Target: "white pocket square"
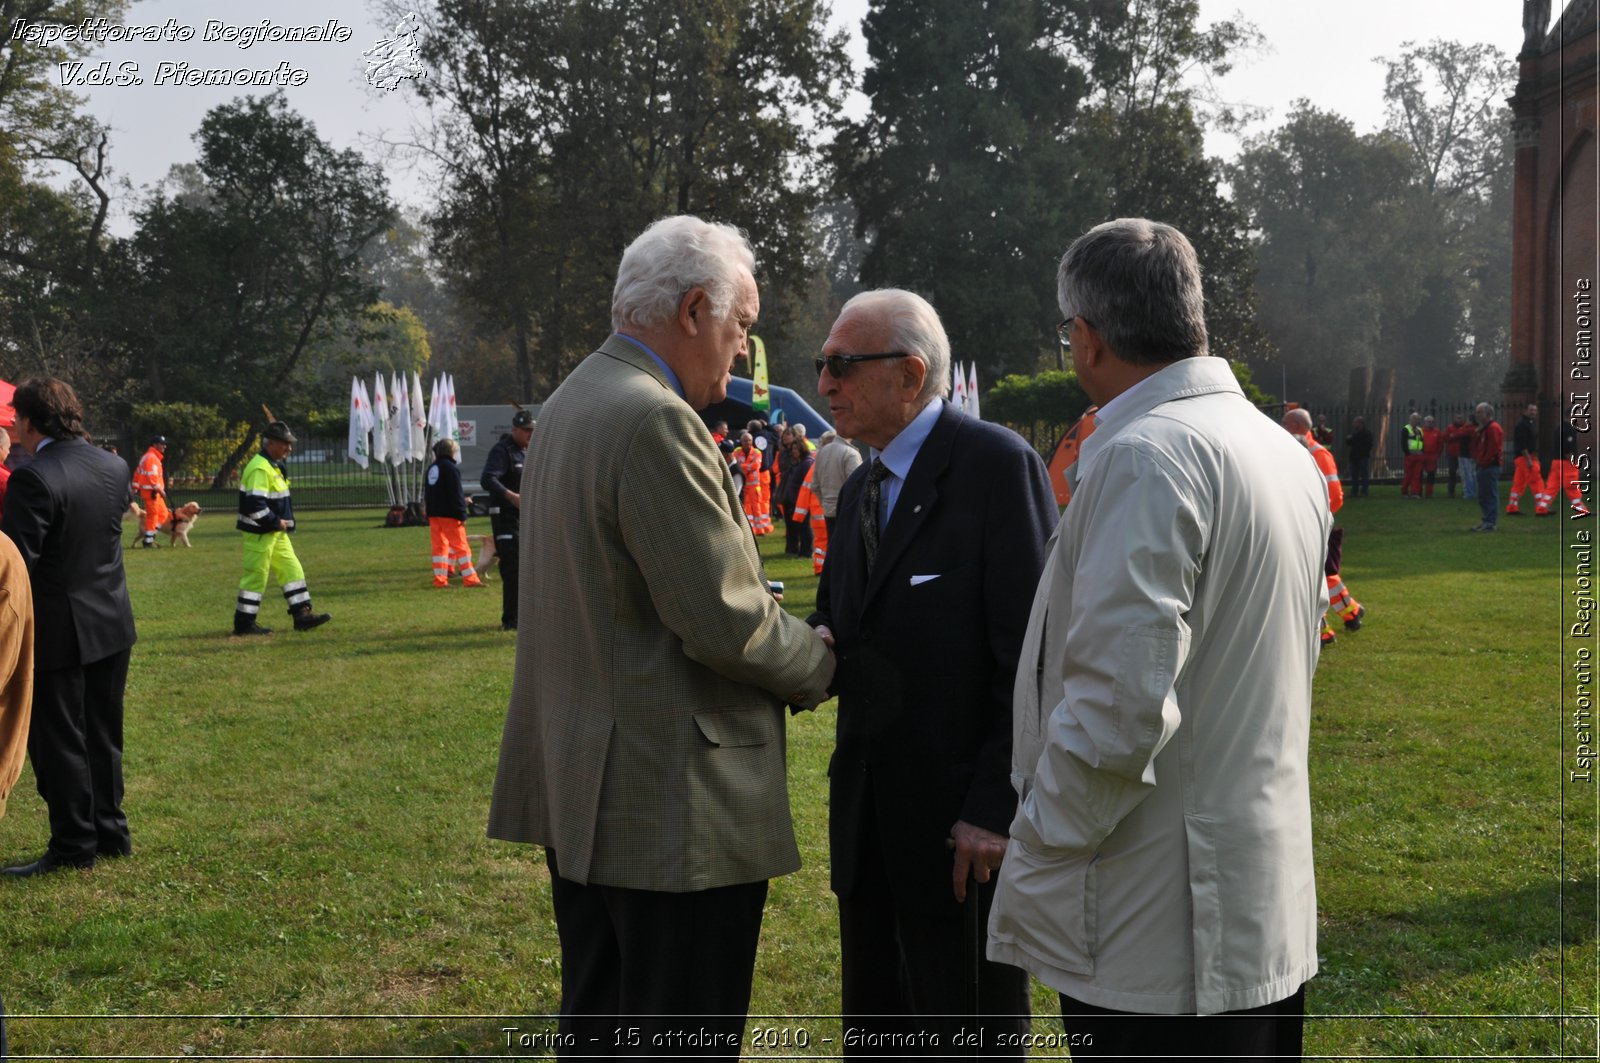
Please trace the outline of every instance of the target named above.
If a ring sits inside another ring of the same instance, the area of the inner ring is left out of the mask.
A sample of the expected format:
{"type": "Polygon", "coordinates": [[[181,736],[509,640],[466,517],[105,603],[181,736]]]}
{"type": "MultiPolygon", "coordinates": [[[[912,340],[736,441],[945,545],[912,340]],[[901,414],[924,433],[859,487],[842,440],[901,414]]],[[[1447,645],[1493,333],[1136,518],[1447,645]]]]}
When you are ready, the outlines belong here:
{"type": "Polygon", "coordinates": [[[939,578],[939,574],[933,574],[931,575],[912,575],[909,580],[910,586],[917,586],[939,578]]]}

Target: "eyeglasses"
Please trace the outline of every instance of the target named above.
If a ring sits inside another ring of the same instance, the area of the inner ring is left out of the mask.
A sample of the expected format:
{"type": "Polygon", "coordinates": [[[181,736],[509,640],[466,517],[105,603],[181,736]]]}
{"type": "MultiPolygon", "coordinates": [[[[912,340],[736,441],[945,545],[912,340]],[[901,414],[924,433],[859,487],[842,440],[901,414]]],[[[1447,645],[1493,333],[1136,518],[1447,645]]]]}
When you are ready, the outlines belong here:
{"type": "Polygon", "coordinates": [[[1085,324],[1091,328],[1095,327],[1091,321],[1081,315],[1073,315],[1062,320],[1056,327],[1056,331],[1062,352],[1070,354],[1071,350],[1070,334],[1073,322],[1081,318],[1085,324]]]}
{"type": "Polygon", "coordinates": [[[857,363],[877,360],[908,357],[905,352],[890,352],[886,353],[843,355],[837,354],[824,356],[814,360],[815,369],[819,375],[825,370],[836,379],[843,379],[849,371],[849,367],[857,363]]]}

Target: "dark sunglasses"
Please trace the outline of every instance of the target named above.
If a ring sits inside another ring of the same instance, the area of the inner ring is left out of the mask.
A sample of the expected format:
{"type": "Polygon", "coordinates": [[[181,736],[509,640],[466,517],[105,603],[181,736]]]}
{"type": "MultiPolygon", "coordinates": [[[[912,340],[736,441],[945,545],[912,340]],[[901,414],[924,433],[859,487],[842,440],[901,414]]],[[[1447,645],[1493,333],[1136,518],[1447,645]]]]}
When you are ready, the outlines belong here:
{"type": "Polygon", "coordinates": [[[905,352],[891,352],[887,353],[843,355],[836,354],[814,359],[815,369],[819,375],[825,370],[838,380],[845,377],[851,366],[857,363],[884,359],[908,357],[905,352]]]}

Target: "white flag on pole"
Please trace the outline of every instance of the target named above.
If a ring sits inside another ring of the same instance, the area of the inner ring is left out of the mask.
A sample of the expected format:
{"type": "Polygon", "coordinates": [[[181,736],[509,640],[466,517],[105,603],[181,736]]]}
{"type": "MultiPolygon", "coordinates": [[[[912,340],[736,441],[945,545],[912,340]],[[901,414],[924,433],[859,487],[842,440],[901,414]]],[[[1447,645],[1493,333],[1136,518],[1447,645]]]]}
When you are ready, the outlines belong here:
{"type": "Polygon", "coordinates": [[[976,363],[972,361],[969,365],[969,377],[967,385],[967,411],[974,419],[980,419],[977,375],[976,374],[976,363]]]}
{"type": "Polygon", "coordinates": [[[386,460],[388,452],[388,416],[389,404],[382,373],[376,374],[372,400],[372,411],[374,419],[371,453],[372,460],[380,463],[386,460]]]}
{"type": "Polygon", "coordinates": [[[391,404],[388,445],[389,449],[388,459],[391,465],[397,466],[409,458],[409,398],[402,374],[396,373],[391,378],[390,396],[391,404]]]}
{"type": "Polygon", "coordinates": [[[364,469],[369,465],[368,440],[368,403],[362,396],[363,389],[359,378],[353,377],[352,381],[347,448],[348,457],[364,469]]]}
{"type": "Polygon", "coordinates": [[[421,387],[419,374],[413,372],[411,376],[410,397],[411,413],[409,431],[408,449],[410,459],[414,461],[424,460],[427,452],[426,432],[427,424],[426,409],[421,387]]]}
{"type": "Polygon", "coordinates": [[[960,363],[956,360],[953,364],[953,381],[951,397],[951,403],[958,410],[965,410],[967,405],[965,377],[960,363]]]}
{"type": "Polygon", "coordinates": [[[427,423],[432,432],[435,441],[443,437],[443,412],[441,378],[437,376],[432,381],[427,423]]]}
{"type": "Polygon", "coordinates": [[[446,374],[445,379],[446,383],[447,397],[445,407],[448,423],[448,436],[459,443],[460,439],[460,428],[457,413],[457,403],[454,385],[453,376],[446,374]]]}

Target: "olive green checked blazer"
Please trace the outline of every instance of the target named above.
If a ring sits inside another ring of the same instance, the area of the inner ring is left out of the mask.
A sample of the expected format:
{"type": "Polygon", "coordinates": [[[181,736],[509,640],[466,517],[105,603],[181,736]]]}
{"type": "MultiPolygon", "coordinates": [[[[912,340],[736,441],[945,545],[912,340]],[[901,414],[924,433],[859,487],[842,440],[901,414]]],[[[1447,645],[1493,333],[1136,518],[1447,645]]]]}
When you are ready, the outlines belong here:
{"type": "Polygon", "coordinates": [[[527,455],[522,483],[519,625],[516,664],[488,825],[491,838],[546,845],[556,851],[563,877],[579,882],[681,893],[761,880],[799,869],[786,786],[785,701],[811,708],[826,698],[827,651],[814,632],[771,599],[754,541],[724,462],[699,416],[672,390],[655,362],[631,341],[613,335],[569,376],[543,406],[527,455]]]}

